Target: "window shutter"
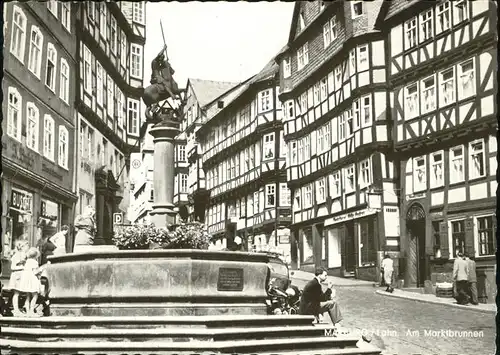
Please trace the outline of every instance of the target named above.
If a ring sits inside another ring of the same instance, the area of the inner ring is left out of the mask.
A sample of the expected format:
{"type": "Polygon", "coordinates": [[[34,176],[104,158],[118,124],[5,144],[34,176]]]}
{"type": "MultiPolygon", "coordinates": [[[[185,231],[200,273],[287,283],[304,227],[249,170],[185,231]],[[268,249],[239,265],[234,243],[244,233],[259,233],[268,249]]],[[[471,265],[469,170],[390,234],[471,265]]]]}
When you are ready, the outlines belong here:
{"type": "Polygon", "coordinates": [[[465,220],[465,253],[466,253],[470,256],[474,255],[475,254],[474,241],[474,222],[473,218],[470,217],[465,220]]]}
{"type": "Polygon", "coordinates": [[[439,230],[441,247],[441,257],[444,259],[449,259],[450,255],[449,253],[448,232],[448,226],[447,222],[440,222],[439,226],[439,230]]]}

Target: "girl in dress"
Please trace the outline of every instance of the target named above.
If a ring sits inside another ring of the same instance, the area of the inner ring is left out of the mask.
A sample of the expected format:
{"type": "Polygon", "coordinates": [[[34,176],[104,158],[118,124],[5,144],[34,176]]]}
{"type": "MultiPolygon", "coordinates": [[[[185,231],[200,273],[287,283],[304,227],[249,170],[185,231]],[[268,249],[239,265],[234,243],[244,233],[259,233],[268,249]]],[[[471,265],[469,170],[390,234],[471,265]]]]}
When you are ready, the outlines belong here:
{"type": "Polygon", "coordinates": [[[21,292],[26,292],[26,302],[28,305],[26,314],[29,316],[36,316],[35,311],[36,304],[40,290],[41,286],[40,281],[38,275],[42,272],[37,261],[40,255],[40,253],[37,248],[30,248],[26,254],[27,258],[24,268],[21,275],[20,285],[19,287],[21,292]]]}
{"type": "Polygon", "coordinates": [[[13,306],[13,316],[21,316],[22,314],[19,308],[20,283],[22,274],[26,260],[26,254],[28,247],[28,242],[21,236],[15,243],[15,249],[13,254],[11,257],[11,274],[9,283],[9,287],[13,292],[12,302],[13,306]]]}

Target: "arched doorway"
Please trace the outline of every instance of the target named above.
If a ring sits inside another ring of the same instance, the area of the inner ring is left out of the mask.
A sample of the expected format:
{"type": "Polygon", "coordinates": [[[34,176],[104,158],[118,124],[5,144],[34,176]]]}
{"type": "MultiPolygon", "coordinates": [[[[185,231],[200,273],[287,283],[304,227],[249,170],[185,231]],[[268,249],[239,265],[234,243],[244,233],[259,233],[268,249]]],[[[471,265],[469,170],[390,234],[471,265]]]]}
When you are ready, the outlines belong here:
{"type": "Polygon", "coordinates": [[[426,224],[426,217],[423,208],[420,204],[414,203],[416,204],[411,205],[407,212],[406,219],[406,226],[409,246],[408,247],[408,276],[410,285],[415,285],[418,287],[423,287],[426,276],[425,238],[426,224]]]}

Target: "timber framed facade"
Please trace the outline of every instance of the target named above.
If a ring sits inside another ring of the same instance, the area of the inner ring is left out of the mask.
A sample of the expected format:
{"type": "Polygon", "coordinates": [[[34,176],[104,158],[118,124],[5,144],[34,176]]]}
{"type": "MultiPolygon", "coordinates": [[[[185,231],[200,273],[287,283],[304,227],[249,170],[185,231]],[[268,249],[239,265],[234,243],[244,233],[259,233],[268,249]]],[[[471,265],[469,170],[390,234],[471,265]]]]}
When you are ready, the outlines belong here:
{"type": "Polygon", "coordinates": [[[497,103],[498,83],[496,79],[497,53],[497,4],[492,1],[446,1],[430,2],[420,1],[408,4],[402,0],[387,4],[381,26],[388,34],[387,46],[390,60],[389,81],[392,107],[394,148],[398,158],[401,198],[400,210],[402,249],[405,259],[405,284],[411,286],[423,286],[424,281],[430,279],[433,283],[451,280],[453,262],[457,252],[462,251],[476,258],[479,297],[481,302],[492,302],[495,298],[496,206],[497,136],[497,103]]]}
{"type": "Polygon", "coordinates": [[[283,137],[283,113],[278,98],[279,85],[278,68],[273,59],[261,72],[246,82],[239,85],[231,94],[220,97],[217,103],[221,110],[202,126],[197,134],[203,152],[202,161],[207,183],[207,188],[210,192],[210,200],[206,215],[206,224],[218,247],[235,249],[235,237],[241,237],[244,250],[267,251],[274,251],[282,254],[285,258],[289,257],[289,226],[291,218],[291,198],[286,182],[285,164],[286,160],[286,148],[283,137]]]}
{"type": "Polygon", "coordinates": [[[287,180],[292,192],[292,208],[291,243],[292,265],[304,268],[327,267],[331,273],[371,280],[378,280],[378,267],[383,250],[393,252],[393,257],[399,257],[399,232],[398,225],[399,211],[395,170],[391,136],[391,113],[388,108],[389,96],[386,80],[386,43],[382,33],[374,28],[376,18],[383,1],[359,2],[361,6],[353,6],[348,2],[315,2],[297,2],[294,12],[288,47],[279,57],[281,72],[281,100],[285,110],[285,139],[288,145],[287,180]],[[378,197],[378,204],[373,203],[378,197]]]}

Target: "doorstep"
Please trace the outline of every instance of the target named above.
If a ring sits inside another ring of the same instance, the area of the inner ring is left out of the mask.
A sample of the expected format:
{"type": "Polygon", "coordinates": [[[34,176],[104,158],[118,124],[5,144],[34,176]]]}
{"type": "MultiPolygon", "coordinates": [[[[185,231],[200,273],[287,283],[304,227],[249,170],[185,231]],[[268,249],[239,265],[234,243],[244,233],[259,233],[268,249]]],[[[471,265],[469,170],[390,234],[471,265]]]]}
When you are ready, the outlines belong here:
{"type": "Polygon", "coordinates": [[[383,296],[397,298],[412,300],[419,302],[435,304],[467,310],[478,312],[496,314],[497,308],[495,303],[472,305],[463,305],[457,304],[455,298],[444,298],[438,297],[433,294],[427,294],[407,291],[399,289],[394,289],[393,293],[386,292],[385,290],[377,290],[376,293],[383,296]]]}

